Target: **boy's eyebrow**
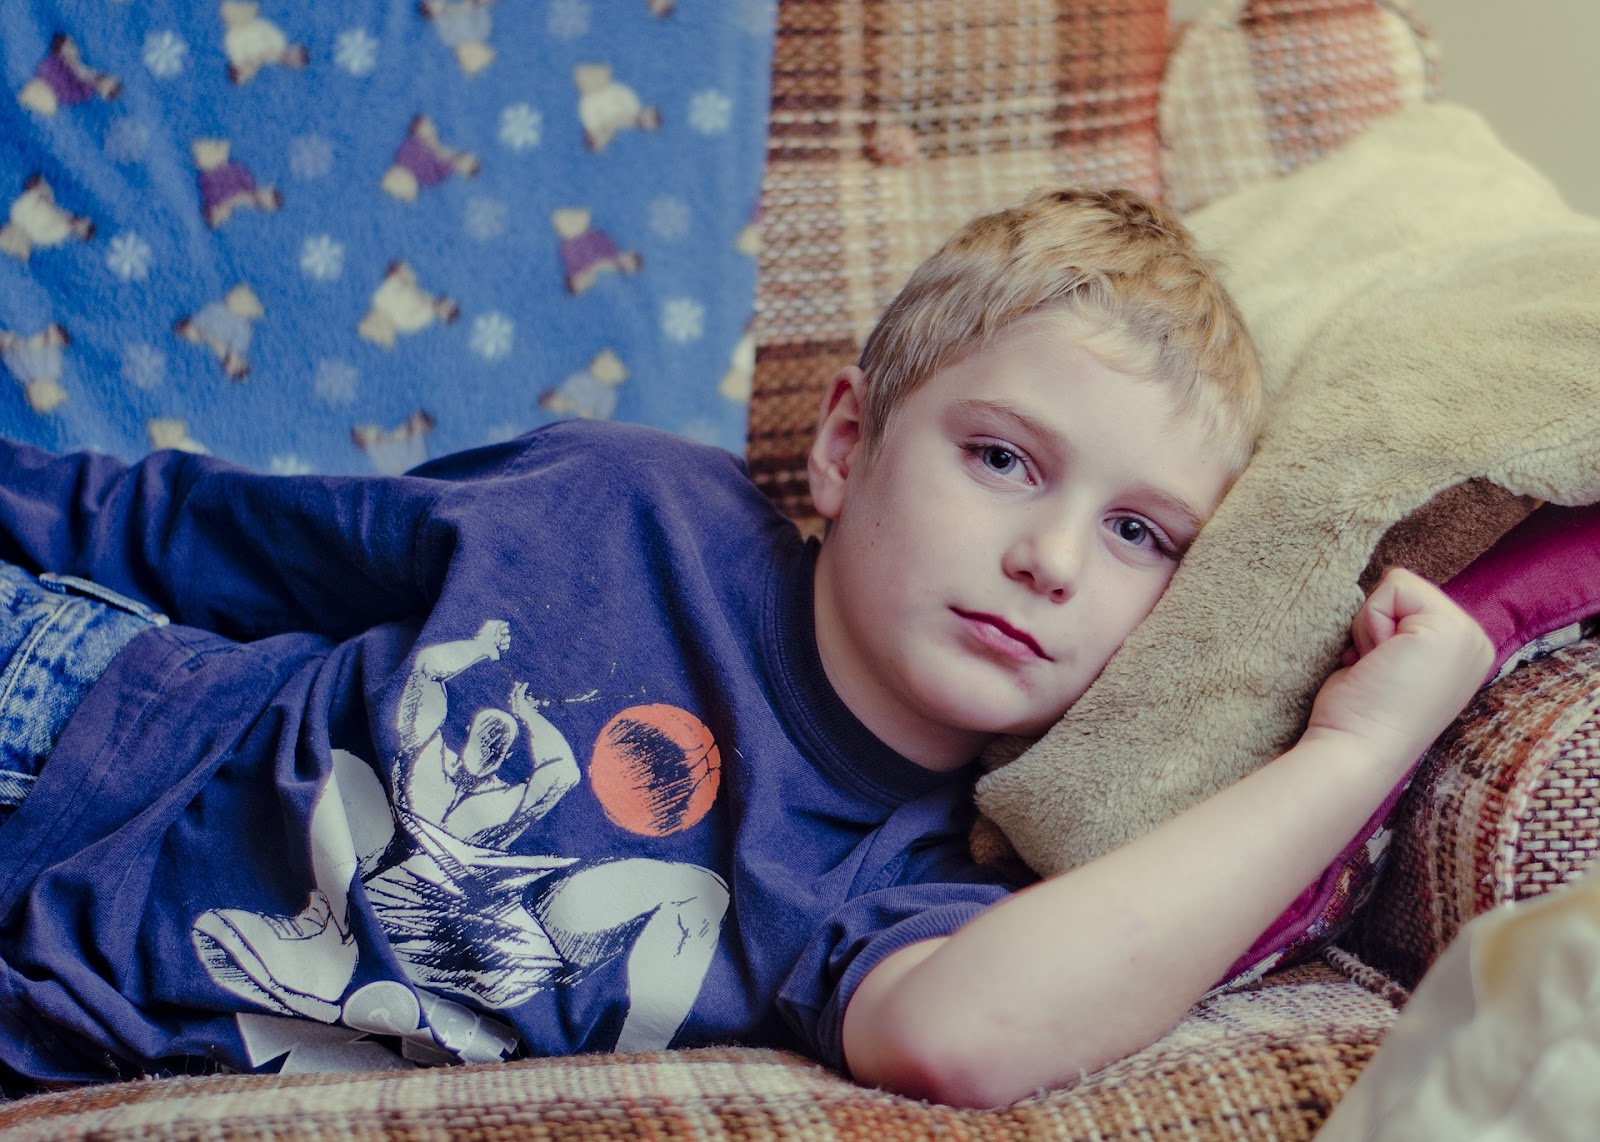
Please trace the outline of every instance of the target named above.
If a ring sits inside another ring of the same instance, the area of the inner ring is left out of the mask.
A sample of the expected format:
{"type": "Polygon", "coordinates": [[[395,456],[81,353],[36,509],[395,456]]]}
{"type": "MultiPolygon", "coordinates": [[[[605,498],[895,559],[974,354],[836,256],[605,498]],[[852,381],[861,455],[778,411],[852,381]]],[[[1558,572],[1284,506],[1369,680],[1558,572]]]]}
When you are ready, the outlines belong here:
{"type": "Polygon", "coordinates": [[[1161,489],[1147,486],[1142,492],[1145,497],[1156,502],[1161,508],[1178,516],[1185,533],[1181,545],[1185,549],[1206,523],[1206,518],[1187,501],[1161,489]]]}
{"type": "Polygon", "coordinates": [[[977,398],[961,398],[954,403],[957,412],[988,414],[1011,422],[1016,426],[1048,442],[1062,451],[1067,451],[1067,445],[1059,433],[1005,401],[977,398]]]}
{"type": "MultiPolygon", "coordinates": [[[[1007,402],[980,398],[963,398],[955,402],[955,407],[962,412],[986,413],[1011,422],[1018,427],[1046,441],[1063,453],[1071,450],[1060,434],[1007,402]]],[[[1145,484],[1140,490],[1141,497],[1152,501],[1162,509],[1176,515],[1190,539],[1198,533],[1208,517],[1187,500],[1169,491],[1145,484]]],[[[1183,546],[1187,546],[1189,539],[1185,539],[1183,546]]]]}

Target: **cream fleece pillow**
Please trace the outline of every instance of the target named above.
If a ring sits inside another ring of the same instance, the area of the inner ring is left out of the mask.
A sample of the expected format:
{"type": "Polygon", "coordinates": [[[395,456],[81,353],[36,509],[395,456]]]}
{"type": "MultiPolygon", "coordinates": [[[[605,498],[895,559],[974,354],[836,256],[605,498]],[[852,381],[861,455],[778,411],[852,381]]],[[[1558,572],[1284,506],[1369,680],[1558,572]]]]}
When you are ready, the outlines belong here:
{"type": "MultiPolygon", "coordinates": [[[[1486,479],[1510,492],[1571,505],[1600,501],[1600,221],[1572,213],[1545,179],[1502,147],[1477,114],[1445,102],[1400,111],[1327,158],[1286,177],[1224,197],[1187,218],[1199,241],[1218,257],[1263,353],[1270,417],[1257,455],[1192,549],[1167,594],[1077,705],[1042,740],[979,782],[978,804],[1033,869],[1045,875],[1078,865],[1138,835],[1265,763],[1297,738],[1318,685],[1333,667],[1362,594],[1357,581],[1386,530],[1438,494],[1470,479],[1486,479]]],[[[998,746],[989,760],[998,763],[1027,743],[998,746]]]]}

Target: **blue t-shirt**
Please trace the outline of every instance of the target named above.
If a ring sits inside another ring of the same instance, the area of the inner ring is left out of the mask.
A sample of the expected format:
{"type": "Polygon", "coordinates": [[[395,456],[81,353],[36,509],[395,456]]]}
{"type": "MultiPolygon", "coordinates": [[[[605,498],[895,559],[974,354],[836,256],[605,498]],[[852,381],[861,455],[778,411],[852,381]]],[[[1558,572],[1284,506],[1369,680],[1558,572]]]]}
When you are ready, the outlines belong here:
{"type": "Polygon", "coordinates": [[[815,647],[811,608],[814,550],[749,482],[736,456],[646,428],[571,421],[389,478],[259,476],[193,454],[158,453],[137,464],[0,445],[0,559],[94,580],[165,611],[173,623],[136,636],[70,717],[32,795],[0,830],[0,1064],[32,1079],[87,1079],[195,1069],[343,1069],[721,1043],[796,1047],[841,1068],[840,1022],[851,992],[870,966],[911,941],[948,934],[1008,889],[967,857],[971,778],[919,768],[868,733],[828,685],[815,647]]]}

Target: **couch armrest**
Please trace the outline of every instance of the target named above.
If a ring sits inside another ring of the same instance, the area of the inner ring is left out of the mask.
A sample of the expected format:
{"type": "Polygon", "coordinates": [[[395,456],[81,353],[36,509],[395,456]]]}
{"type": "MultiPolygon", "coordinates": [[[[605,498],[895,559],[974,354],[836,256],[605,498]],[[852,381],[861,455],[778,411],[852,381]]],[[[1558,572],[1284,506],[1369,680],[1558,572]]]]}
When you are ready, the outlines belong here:
{"type": "Polygon", "coordinates": [[[1537,896],[1581,876],[1600,850],[1600,640],[1588,639],[1523,666],[1483,690],[1428,754],[1397,810],[1387,868],[1372,899],[1342,943],[1407,986],[1414,986],[1468,920],[1501,904],[1537,896]]]}

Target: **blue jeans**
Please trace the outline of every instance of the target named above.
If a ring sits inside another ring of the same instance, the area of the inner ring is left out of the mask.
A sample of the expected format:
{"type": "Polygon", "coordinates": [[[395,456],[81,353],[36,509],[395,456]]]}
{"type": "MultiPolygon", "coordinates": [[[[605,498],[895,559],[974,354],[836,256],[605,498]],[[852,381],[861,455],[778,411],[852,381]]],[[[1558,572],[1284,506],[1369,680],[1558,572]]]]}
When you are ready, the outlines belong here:
{"type": "Polygon", "coordinates": [[[168,619],[144,605],[80,578],[46,573],[36,577],[9,563],[0,562],[0,822],[26,798],[68,718],[113,658],[136,634],[168,619]]]}

